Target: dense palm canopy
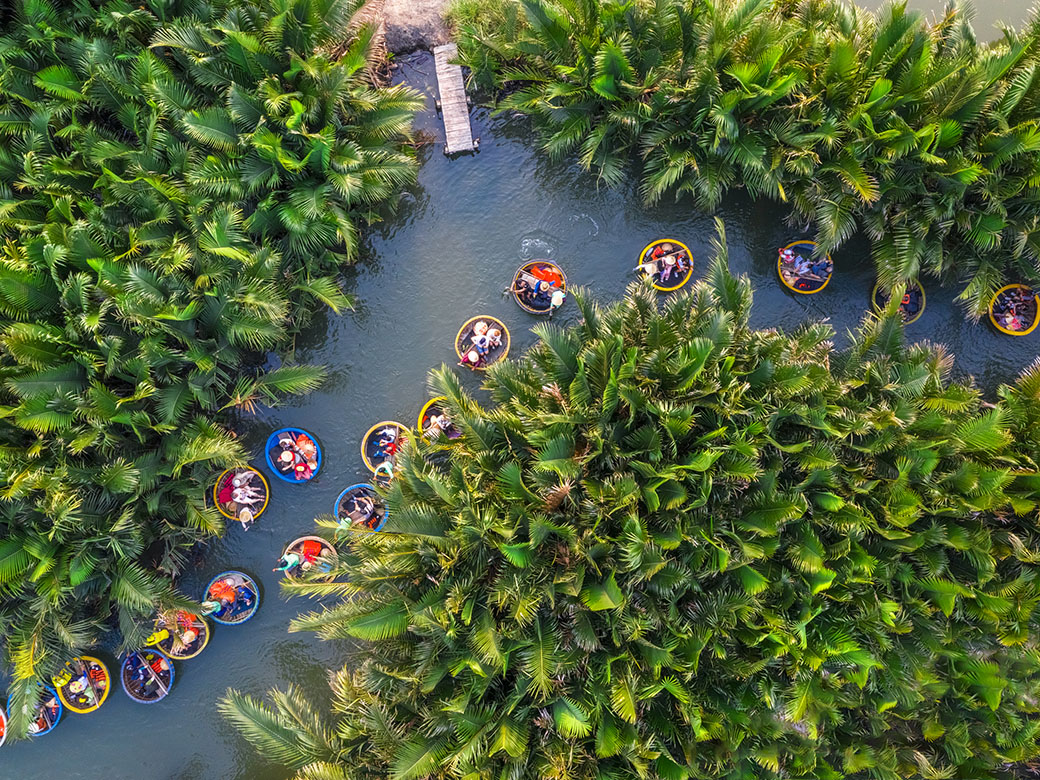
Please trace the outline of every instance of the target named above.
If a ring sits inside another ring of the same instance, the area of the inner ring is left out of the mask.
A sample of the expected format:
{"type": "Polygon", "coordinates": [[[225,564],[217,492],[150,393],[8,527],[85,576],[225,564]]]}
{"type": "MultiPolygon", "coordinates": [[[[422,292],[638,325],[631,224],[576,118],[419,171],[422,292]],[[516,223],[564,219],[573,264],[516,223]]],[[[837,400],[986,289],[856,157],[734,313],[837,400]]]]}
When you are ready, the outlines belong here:
{"type": "Polygon", "coordinates": [[[355,255],[359,229],[415,175],[407,130],[418,99],[407,89],[375,87],[367,76],[372,29],[347,27],[360,2],[345,0],[150,0],[103,3],[22,0],[9,12],[0,46],[0,630],[21,691],[92,639],[113,614],[128,644],[138,642],[157,603],[177,601],[167,576],[181,570],[187,548],[223,529],[218,513],[204,503],[204,487],[217,469],[244,460],[243,450],[216,420],[223,409],[275,402],[282,393],[306,392],[321,382],[322,369],[288,364],[260,373],[260,352],[285,347],[318,307],[340,310],[351,302],[338,283],[337,269],[355,255]]]}
{"type": "Polygon", "coordinates": [[[295,689],[275,695],[273,706],[233,692],[222,705],[234,724],[270,759],[297,770],[297,778],[695,778],[984,777],[1004,763],[1037,755],[1040,658],[1035,647],[1040,479],[1034,458],[1040,367],[1034,367],[994,405],[982,402],[975,388],[948,380],[952,360],[938,347],[904,344],[896,314],[866,320],[846,351],[834,351],[829,326],[808,325],[791,334],[750,329],[751,287],[726,269],[724,238],[705,282],[660,306],[653,291],[635,284],[622,302],[603,308],[578,291],[582,322],[568,329],[542,323],[530,354],[489,370],[490,409],[475,401],[446,368],[432,373],[433,390],[445,396],[461,438],[427,445],[416,437],[391,488],[389,533],[357,534],[341,553],[334,578],[289,581],[287,592],[340,598],[342,602],[296,620],[292,629],[367,641],[332,682],[332,722],[295,689]]]}
{"type": "Polygon", "coordinates": [[[797,224],[813,224],[825,249],[833,250],[859,228],[872,237],[878,274],[885,287],[929,273],[967,284],[962,296],[972,314],[980,314],[1003,279],[1040,281],[1040,225],[1040,18],[986,46],[978,43],[964,14],[954,2],[933,26],[898,2],[874,14],[834,0],[721,0],[714,2],[679,0],[497,0],[490,15],[463,1],[457,7],[461,55],[479,84],[504,90],[500,108],[532,116],[547,152],[556,157],[573,154],[608,185],[622,182],[633,160],[640,160],[644,196],[652,202],[669,193],[692,195],[703,208],[714,208],[729,188],[743,185],[751,194],[788,201],[797,224]]]}

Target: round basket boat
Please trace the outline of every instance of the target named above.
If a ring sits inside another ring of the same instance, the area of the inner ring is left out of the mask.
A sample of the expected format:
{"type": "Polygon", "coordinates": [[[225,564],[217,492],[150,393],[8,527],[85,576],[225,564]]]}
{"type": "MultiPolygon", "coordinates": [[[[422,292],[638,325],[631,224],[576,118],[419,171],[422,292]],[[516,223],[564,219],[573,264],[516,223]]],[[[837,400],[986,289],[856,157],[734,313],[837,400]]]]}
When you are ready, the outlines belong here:
{"type": "Polygon", "coordinates": [[[203,594],[203,601],[216,601],[221,604],[220,608],[208,615],[214,622],[224,625],[239,625],[246,622],[255,615],[259,607],[259,589],[255,580],[244,573],[236,570],[228,570],[214,577],[207,586],[203,594]]]}
{"type": "Polygon", "coordinates": [[[322,462],[322,452],[320,446],[310,433],[300,428],[284,428],[275,431],[268,437],[265,448],[266,462],[276,477],[291,484],[298,484],[311,480],[320,470],[322,462]],[[292,458],[283,459],[282,455],[288,451],[292,458]]]}
{"type": "Polygon", "coordinates": [[[7,714],[4,708],[0,707],[0,747],[2,747],[6,740],[7,728],[7,714]]]}
{"type": "Polygon", "coordinates": [[[375,473],[384,462],[389,462],[392,467],[396,459],[397,454],[407,440],[407,425],[391,420],[384,420],[373,425],[364,435],[361,445],[361,455],[366,467],[375,473]]]}
{"type": "Polygon", "coordinates": [[[172,688],[174,679],[174,668],[169,658],[157,650],[150,648],[129,653],[121,665],[121,682],[124,691],[133,701],[144,704],[155,703],[165,698],[172,688]]]}
{"type": "Polygon", "coordinates": [[[78,656],[67,663],[61,672],[52,679],[62,705],[71,712],[81,714],[91,713],[100,708],[107,698],[111,687],[111,677],[106,665],[99,659],[89,656],[78,656]]]}
{"type": "MultiPolygon", "coordinates": [[[[64,712],[64,708],[60,698],[53,687],[44,685],[40,687],[38,704],[36,710],[36,718],[30,722],[28,735],[32,737],[39,737],[50,733],[58,725],[64,712]]],[[[9,694],[8,701],[8,713],[12,707],[12,698],[9,694]]],[[[4,733],[6,739],[6,718],[5,716],[4,733]]]]}
{"type": "Polygon", "coordinates": [[[658,239],[647,245],[640,254],[639,264],[636,269],[651,280],[652,286],[659,291],[670,292],[680,289],[691,279],[693,270],[693,256],[686,244],[674,239],[658,239]]]}
{"type": "Polygon", "coordinates": [[[372,485],[365,483],[359,483],[350,486],[341,492],[335,504],[334,513],[339,521],[342,528],[354,530],[364,530],[376,532],[381,530],[389,516],[389,510],[385,503],[372,485]],[[366,498],[372,501],[371,510],[367,512],[360,508],[353,499],[359,499],[362,504],[366,498]]]}
{"type": "Polygon", "coordinates": [[[456,439],[461,436],[461,432],[449,419],[444,428],[432,422],[433,418],[447,417],[443,403],[447,400],[443,395],[431,399],[425,404],[419,414],[417,425],[425,441],[431,442],[443,436],[449,439],[456,439]]]}
{"type": "Polygon", "coordinates": [[[532,314],[548,314],[552,307],[551,294],[558,289],[566,292],[567,283],[565,274],[559,266],[549,260],[534,260],[521,265],[516,271],[510,288],[514,299],[521,308],[532,314]]]}
{"type": "Polygon", "coordinates": [[[291,553],[297,555],[300,559],[301,563],[292,570],[286,571],[286,575],[292,575],[313,570],[322,571],[330,571],[336,559],[336,549],[328,540],[318,536],[308,535],[293,540],[285,549],[283,553],[283,559],[291,553]]]}
{"type": "Polygon", "coordinates": [[[251,467],[246,467],[241,469],[228,469],[219,475],[213,486],[213,500],[220,513],[225,517],[239,521],[247,526],[264,512],[269,502],[270,490],[267,480],[259,471],[251,467]],[[239,501],[235,500],[235,493],[239,490],[245,491],[245,495],[239,495],[239,501]]]}
{"type": "Polygon", "coordinates": [[[168,656],[176,660],[187,660],[197,657],[207,646],[211,636],[211,631],[206,619],[183,610],[178,610],[169,616],[161,615],[156,620],[153,633],[146,641],[146,645],[156,647],[168,656]]]}
{"type": "Polygon", "coordinates": [[[455,350],[460,360],[460,365],[464,365],[473,370],[484,370],[491,365],[504,359],[508,354],[510,346],[510,334],[504,323],[494,317],[486,316],[477,316],[466,321],[460,329],[455,340],[455,350]],[[472,351],[477,351],[473,340],[478,334],[478,327],[482,322],[487,328],[488,333],[495,329],[499,330],[501,334],[500,343],[496,346],[489,346],[486,353],[477,364],[470,364],[466,356],[472,351]]]}
{"type": "MultiPolygon", "coordinates": [[[[926,305],[926,297],[922,285],[912,283],[907,285],[899,310],[903,323],[907,325],[917,321],[923,313],[926,305]]],[[[889,304],[890,294],[881,288],[880,284],[876,283],[873,288],[871,298],[873,307],[877,313],[882,313],[889,304]]]]}
{"type": "Polygon", "coordinates": [[[1030,286],[1022,284],[1010,284],[999,289],[990,301],[989,308],[989,318],[995,328],[1002,333],[1013,336],[1024,336],[1033,332],[1040,321],[1040,298],[1030,286]]]}
{"type": "Polygon", "coordinates": [[[782,248],[778,256],[777,266],[778,274],[783,284],[792,291],[801,294],[811,294],[818,293],[826,287],[830,280],[833,273],[833,264],[830,254],[825,255],[824,259],[815,261],[811,259],[818,245],[815,241],[802,240],[793,242],[782,248]],[[811,263],[824,263],[825,267],[817,269],[819,273],[807,271],[799,274],[794,271],[794,264],[797,257],[801,257],[811,263]]]}

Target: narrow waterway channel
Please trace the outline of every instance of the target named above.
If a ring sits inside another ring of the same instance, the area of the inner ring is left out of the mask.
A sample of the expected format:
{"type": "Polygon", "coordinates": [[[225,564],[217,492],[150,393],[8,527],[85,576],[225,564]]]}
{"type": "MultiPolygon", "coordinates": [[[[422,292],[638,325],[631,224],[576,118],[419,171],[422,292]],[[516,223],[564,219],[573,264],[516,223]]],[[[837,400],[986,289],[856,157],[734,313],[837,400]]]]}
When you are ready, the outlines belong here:
{"type": "MultiPolygon", "coordinates": [[[[326,461],[315,482],[298,486],[272,480],[272,505],[248,533],[236,527],[206,551],[180,585],[194,595],[215,573],[234,567],[259,577],[264,600],[257,617],[241,627],[218,627],[208,649],[197,659],[178,663],[174,693],[156,706],[135,705],[118,689],[98,713],[88,716],[66,715],[58,729],[39,740],[6,745],[0,752],[0,777],[24,780],[187,780],[206,779],[273,780],[286,776],[281,768],[265,766],[214,710],[216,701],[229,686],[257,696],[270,688],[296,684],[318,703],[328,699],[324,670],[349,658],[350,646],[285,632],[290,619],[311,606],[303,600],[285,601],[270,570],[285,541],[309,530],[316,515],[329,512],[342,487],[369,479],[359,456],[359,438],[373,422],[394,418],[411,426],[427,396],[426,377],[429,368],[455,360],[452,343],[459,325],[471,315],[486,313],[503,319],[512,332],[515,356],[534,341],[529,328],[537,321],[500,294],[523,258],[551,256],[564,267],[572,283],[587,286],[605,301],[622,295],[639,251],[652,238],[667,236],[685,241],[696,254],[695,277],[703,274],[714,230],[713,217],[680,202],[652,208],[642,206],[634,183],[624,191],[604,191],[573,165],[549,163],[534,149],[526,123],[475,111],[474,132],[482,138],[480,154],[449,161],[436,143],[425,148],[419,186],[403,198],[399,213],[371,232],[363,261],[349,274],[348,286],[359,299],[357,310],[342,317],[319,317],[298,346],[298,360],[329,365],[332,378],[321,390],[296,403],[240,421],[239,430],[263,470],[261,446],[269,430],[289,424],[307,428],[319,437],[326,461]]],[[[841,344],[865,313],[873,280],[867,242],[858,239],[834,255],[836,275],[822,295],[796,296],[781,289],[775,274],[776,247],[803,234],[784,225],[782,207],[735,196],[719,212],[727,227],[732,270],[752,276],[756,291],[753,324],[790,328],[808,320],[830,318],[841,344]]],[[[958,289],[940,289],[927,279],[928,310],[906,335],[945,344],[957,356],[956,373],[974,376],[990,394],[997,383],[1011,379],[1036,356],[1040,335],[1018,339],[998,335],[988,324],[968,322],[953,301],[958,289]]],[[[404,58],[398,75],[432,95],[433,66],[428,54],[404,58]]],[[[435,138],[442,132],[431,106],[418,123],[435,138]]],[[[570,304],[558,319],[565,322],[576,315],[570,304]]],[[[114,671],[116,663],[110,652],[99,653],[114,671]]],[[[477,392],[480,379],[467,376],[467,385],[477,392]]]]}

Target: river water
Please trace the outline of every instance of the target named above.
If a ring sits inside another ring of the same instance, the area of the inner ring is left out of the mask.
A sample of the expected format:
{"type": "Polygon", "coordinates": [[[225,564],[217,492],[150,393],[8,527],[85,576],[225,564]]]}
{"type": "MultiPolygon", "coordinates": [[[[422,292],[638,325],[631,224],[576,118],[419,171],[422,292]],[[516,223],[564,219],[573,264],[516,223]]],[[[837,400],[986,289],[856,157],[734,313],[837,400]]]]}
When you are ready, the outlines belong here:
{"type": "MultiPolygon", "coordinates": [[[[254,695],[293,683],[322,705],[329,698],[324,670],[350,661],[350,645],[285,632],[289,619],[311,607],[303,600],[285,601],[270,570],[286,541],[310,530],[314,516],[329,512],[342,487],[369,479],[358,452],[361,435],[375,422],[393,418],[412,426],[426,398],[426,371],[445,362],[454,363],[453,339],[461,322],[478,313],[498,316],[512,330],[514,356],[534,341],[529,329],[536,321],[500,293],[523,258],[551,256],[564,267],[572,284],[587,285],[602,301],[621,297],[640,249],[653,238],[667,236],[687,242],[696,257],[695,277],[704,271],[714,229],[712,217],[680,202],[645,209],[634,185],[623,191],[604,191],[571,164],[551,164],[534,150],[527,124],[474,111],[474,132],[482,138],[480,154],[448,161],[438,143],[425,148],[418,186],[403,198],[400,212],[370,233],[364,260],[349,273],[348,286],[359,298],[357,310],[341,317],[320,316],[298,346],[298,360],[329,365],[332,377],[322,389],[295,403],[239,421],[236,428],[257,455],[254,463],[268,474],[261,451],[268,431],[288,424],[314,431],[324,450],[323,470],[311,484],[292,485],[272,479],[271,506],[247,534],[236,526],[211,546],[179,584],[194,595],[218,572],[235,567],[259,578],[264,598],[258,615],[242,627],[217,626],[209,647],[196,659],[178,663],[174,692],[159,705],[138,706],[117,689],[99,712],[89,716],[66,715],[53,734],[0,748],[0,778],[24,780],[279,780],[287,775],[281,768],[263,765],[249,746],[215,713],[215,703],[229,686],[254,695]]],[[[793,327],[806,320],[828,318],[838,331],[838,344],[863,316],[873,281],[867,243],[858,239],[834,255],[836,275],[823,294],[799,297],[780,288],[775,273],[776,247],[802,234],[783,225],[783,209],[736,196],[719,209],[729,236],[731,268],[752,277],[756,291],[753,325],[793,327]]],[[[1040,336],[1018,339],[998,335],[987,324],[967,322],[953,301],[956,289],[941,289],[927,284],[928,309],[906,335],[945,343],[955,355],[958,375],[973,375],[991,394],[994,384],[1011,378],[1035,358],[1040,336]]],[[[404,58],[398,75],[432,96],[433,64],[428,55],[404,58]]],[[[443,130],[431,107],[418,122],[432,136],[443,140],[443,130]]],[[[576,315],[574,305],[566,305],[557,319],[565,322],[576,315]]],[[[467,375],[466,383],[477,392],[480,378],[467,375]]],[[[117,665],[110,653],[100,652],[114,672],[117,665]]]]}

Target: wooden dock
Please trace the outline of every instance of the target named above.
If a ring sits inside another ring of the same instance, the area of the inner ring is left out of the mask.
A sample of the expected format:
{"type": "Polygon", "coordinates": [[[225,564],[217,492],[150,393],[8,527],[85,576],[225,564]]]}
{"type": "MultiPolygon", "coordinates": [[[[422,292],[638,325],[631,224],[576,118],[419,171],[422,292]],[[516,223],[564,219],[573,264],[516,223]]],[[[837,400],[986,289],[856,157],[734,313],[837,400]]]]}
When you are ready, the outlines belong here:
{"type": "Polygon", "coordinates": [[[469,120],[469,107],[461,67],[449,62],[457,56],[457,46],[453,43],[434,47],[435,62],[440,104],[446,135],[445,154],[449,155],[461,152],[473,152],[480,141],[474,142],[469,120]]]}

